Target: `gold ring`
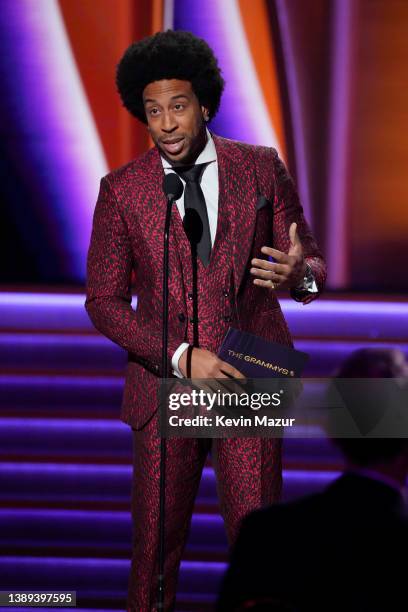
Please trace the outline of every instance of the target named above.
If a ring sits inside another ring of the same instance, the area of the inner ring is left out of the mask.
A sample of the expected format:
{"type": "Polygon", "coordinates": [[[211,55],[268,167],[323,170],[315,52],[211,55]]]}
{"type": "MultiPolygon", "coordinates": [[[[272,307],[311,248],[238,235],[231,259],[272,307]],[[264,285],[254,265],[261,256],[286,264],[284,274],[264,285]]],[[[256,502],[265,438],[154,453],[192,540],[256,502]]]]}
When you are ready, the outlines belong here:
{"type": "Polygon", "coordinates": [[[276,287],[275,283],[273,281],[269,281],[271,282],[271,287],[273,291],[276,287]]]}

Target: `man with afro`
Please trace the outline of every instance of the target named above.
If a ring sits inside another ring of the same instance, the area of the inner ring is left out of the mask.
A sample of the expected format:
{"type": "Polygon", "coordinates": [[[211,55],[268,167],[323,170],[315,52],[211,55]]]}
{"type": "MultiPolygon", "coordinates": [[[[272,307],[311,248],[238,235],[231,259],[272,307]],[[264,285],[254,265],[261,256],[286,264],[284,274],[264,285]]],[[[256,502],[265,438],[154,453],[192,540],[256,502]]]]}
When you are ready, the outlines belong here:
{"type": "MultiPolygon", "coordinates": [[[[86,309],[97,330],[129,352],[121,419],[132,427],[134,446],[132,497],[133,545],[127,609],[140,612],[155,610],[157,598],[160,440],[158,432],[158,391],[161,377],[163,235],[167,201],[162,188],[164,174],[178,173],[185,189],[172,210],[169,255],[169,307],[168,344],[169,376],[186,376],[188,354],[191,378],[241,377],[240,372],[216,356],[230,326],[291,347],[292,341],[274,290],[288,288],[294,299],[308,303],[321,292],[325,279],[325,265],[302,211],[294,185],[275,149],[228,140],[210,132],[207,126],[219,108],[224,83],[216,58],[206,42],[187,32],[166,30],[130,45],[117,67],[117,87],[124,105],[134,117],[146,124],[155,146],[142,156],[102,178],[95,211],[88,260],[86,309]],[[187,208],[199,210],[203,233],[197,246],[198,322],[199,343],[193,348],[193,284],[190,245],[181,223],[187,208]],[[132,289],[139,299],[136,312],[131,306],[132,289]],[[132,271],[136,280],[131,287],[132,271]]],[[[230,544],[234,542],[242,520],[250,511],[279,500],[281,489],[281,440],[266,438],[231,438],[227,439],[173,438],[167,440],[166,479],[165,610],[173,610],[180,562],[185,545],[202,470],[210,450],[216,477],[220,506],[230,544]]]]}

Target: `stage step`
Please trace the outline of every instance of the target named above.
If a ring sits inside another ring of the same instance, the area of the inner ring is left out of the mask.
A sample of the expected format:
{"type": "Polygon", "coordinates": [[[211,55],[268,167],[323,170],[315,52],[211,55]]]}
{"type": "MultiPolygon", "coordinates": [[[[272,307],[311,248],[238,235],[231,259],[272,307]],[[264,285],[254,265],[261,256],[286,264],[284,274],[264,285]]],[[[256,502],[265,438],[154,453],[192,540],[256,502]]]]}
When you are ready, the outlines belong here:
{"type": "MultiPolygon", "coordinates": [[[[21,416],[65,418],[106,418],[119,419],[124,382],[123,376],[108,376],[104,375],[90,376],[80,375],[76,376],[53,374],[55,375],[25,374],[2,374],[0,378],[0,412],[1,416],[14,417],[21,416]]],[[[308,405],[316,406],[323,401],[330,381],[325,378],[307,378],[302,380],[302,394],[308,405]]]]}
{"type": "MultiPolygon", "coordinates": [[[[55,554],[62,554],[55,551],[64,551],[71,556],[123,557],[130,558],[131,552],[131,519],[130,512],[116,511],[88,511],[53,509],[4,509],[0,510],[0,523],[2,527],[0,534],[0,546],[3,551],[13,550],[13,554],[20,555],[29,551],[29,555],[40,556],[42,550],[53,550],[55,554]]],[[[192,519],[191,530],[188,543],[187,552],[190,556],[221,556],[226,559],[227,543],[223,520],[218,514],[195,514],[192,519]]]]}
{"type": "Polygon", "coordinates": [[[101,335],[96,333],[79,334],[75,333],[54,333],[0,332],[0,370],[12,372],[47,372],[52,373],[64,371],[78,374],[93,371],[102,373],[110,373],[123,374],[126,366],[127,358],[127,352],[101,335]]]}
{"type": "MultiPolygon", "coordinates": [[[[126,597],[128,576],[130,565],[129,561],[121,559],[78,558],[56,557],[34,557],[4,556],[0,559],[0,574],[2,578],[2,590],[19,590],[24,582],[24,590],[61,591],[68,590],[77,591],[77,602],[79,606],[84,605],[87,600],[103,599],[124,606],[126,597]]],[[[179,587],[180,600],[197,600],[207,604],[213,602],[226,567],[224,562],[211,562],[183,561],[180,568],[179,587]],[[194,593],[194,598],[189,594],[194,593]]]]}
{"type": "MultiPolygon", "coordinates": [[[[85,310],[83,294],[35,294],[2,292],[0,296],[0,521],[0,545],[4,554],[0,559],[1,589],[76,590],[78,594],[78,612],[90,609],[108,612],[125,609],[131,539],[131,481],[132,439],[130,427],[119,421],[127,354],[93,329],[85,310]]],[[[310,354],[305,376],[323,377],[331,374],[350,352],[362,346],[398,346],[408,354],[408,301],[351,300],[324,298],[306,307],[287,299],[280,301],[297,348],[310,354]]],[[[227,543],[222,519],[219,514],[214,473],[208,461],[204,469],[180,577],[177,611],[203,612],[212,609],[227,556],[227,543]]],[[[324,438],[288,439],[284,439],[284,499],[288,500],[320,490],[338,476],[342,462],[339,452],[324,438]]],[[[306,391],[314,397],[322,392],[322,386],[310,384],[306,391]]]]}
{"type": "MultiPolygon", "coordinates": [[[[30,502],[37,503],[41,501],[44,505],[56,503],[83,504],[89,503],[111,505],[113,509],[121,505],[130,503],[131,487],[131,465],[104,465],[0,462],[0,502],[30,502]]],[[[284,470],[284,499],[289,499],[320,490],[337,476],[338,472],[328,471],[284,470]]],[[[217,498],[214,472],[212,468],[204,467],[197,499],[197,504],[217,504],[217,498]]]]}
{"type": "Polygon", "coordinates": [[[37,417],[46,412],[57,417],[71,414],[78,416],[94,413],[96,417],[109,412],[119,418],[124,382],[122,376],[106,376],[102,375],[92,376],[46,375],[30,374],[23,375],[13,374],[2,374],[0,378],[0,409],[2,414],[24,414],[30,412],[37,417]]]}
{"type": "MultiPolygon", "coordinates": [[[[343,338],[352,339],[402,341],[408,342],[408,301],[401,298],[374,300],[356,296],[351,299],[347,296],[337,295],[335,299],[326,294],[306,307],[287,298],[280,298],[280,304],[293,336],[305,338],[343,338]]],[[[84,308],[85,294],[20,293],[0,292],[0,329],[4,331],[10,330],[27,331],[31,330],[40,331],[70,331],[75,334],[81,331],[90,331],[94,329],[84,308]]],[[[134,298],[131,306],[136,309],[138,301],[134,298]]]]}
{"type": "MultiPolygon", "coordinates": [[[[52,459],[59,462],[114,463],[132,463],[132,435],[131,428],[119,420],[98,419],[26,418],[0,417],[0,460],[13,460],[46,461],[52,459]]],[[[312,464],[323,468],[341,462],[341,456],[327,439],[317,437],[308,439],[294,438],[284,439],[285,457],[287,465],[312,464]]]]}
{"type": "MultiPolygon", "coordinates": [[[[101,335],[90,333],[48,333],[44,332],[32,333],[21,332],[17,333],[0,332],[0,371],[11,374],[21,374],[23,379],[26,373],[41,375],[45,373],[51,376],[58,374],[77,376],[92,374],[111,376],[124,376],[128,353],[101,335]]],[[[305,376],[330,376],[342,361],[353,351],[368,345],[374,347],[398,346],[402,350],[408,353],[408,343],[392,341],[360,340],[300,339],[295,339],[295,348],[309,354],[309,360],[304,371],[305,376]]]]}

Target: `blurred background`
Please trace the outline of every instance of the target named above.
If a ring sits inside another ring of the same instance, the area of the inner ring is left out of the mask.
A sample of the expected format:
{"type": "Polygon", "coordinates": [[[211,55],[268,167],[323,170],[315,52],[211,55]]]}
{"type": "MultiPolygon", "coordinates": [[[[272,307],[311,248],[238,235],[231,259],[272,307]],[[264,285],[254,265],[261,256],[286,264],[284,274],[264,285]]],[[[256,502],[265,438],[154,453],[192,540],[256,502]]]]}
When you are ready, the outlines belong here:
{"type": "MultiPolygon", "coordinates": [[[[276,147],[295,180],[305,212],[328,263],[327,293],[305,308],[282,295],[281,303],[297,348],[310,354],[306,377],[328,377],[355,349],[395,347],[408,356],[408,2],[402,0],[53,0],[2,0],[0,15],[0,148],[0,525],[0,589],[71,589],[79,592],[79,609],[124,609],[131,542],[130,506],[131,430],[119,420],[126,354],[94,330],[84,311],[86,257],[100,178],[150,147],[146,130],[122,108],[114,83],[116,65],[128,44],[167,27],[188,30],[206,39],[217,55],[227,85],[219,113],[210,127],[220,136],[276,147]]],[[[179,610],[211,610],[228,555],[210,459],[204,471],[181,573],[178,602],[179,610]]],[[[323,438],[285,440],[284,469],[284,500],[320,489],[338,475],[343,460],[323,438]]]]}
{"type": "Polygon", "coordinates": [[[57,0],[3,0],[0,19],[2,95],[0,101],[2,217],[0,247],[0,283],[10,285],[57,285],[84,286],[85,262],[93,211],[101,176],[146,150],[149,145],[144,126],[138,124],[121,105],[114,85],[115,67],[125,48],[133,41],[165,27],[189,30],[207,40],[217,54],[227,85],[219,113],[211,128],[222,136],[276,147],[295,178],[305,211],[328,261],[328,287],[334,290],[387,292],[405,292],[407,288],[408,250],[405,245],[408,232],[408,76],[408,3],[401,0],[205,0],[57,0]]]}

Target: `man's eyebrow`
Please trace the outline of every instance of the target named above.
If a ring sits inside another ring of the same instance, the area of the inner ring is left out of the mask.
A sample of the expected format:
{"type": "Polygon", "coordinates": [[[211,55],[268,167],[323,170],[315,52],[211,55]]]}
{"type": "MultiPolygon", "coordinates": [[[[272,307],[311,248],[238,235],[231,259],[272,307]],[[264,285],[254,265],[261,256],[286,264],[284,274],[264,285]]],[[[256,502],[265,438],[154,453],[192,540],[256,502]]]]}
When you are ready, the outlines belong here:
{"type": "Polygon", "coordinates": [[[178,94],[174,96],[170,99],[172,100],[180,98],[184,98],[188,99],[188,98],[187,94],[178,94]]]}
{"type": "MultiPolygon", "coordinates": [[[[171,97],[170,100],[172,101],[180,98],[184,98],[188,100],[189,98],[187,94],[178,94],[176,95],[171,97]]],[[[150,98],[146,98],[145,100],[144,98],[144,103],[156,103],[158,102],[154,99],[150,98]]]]}

